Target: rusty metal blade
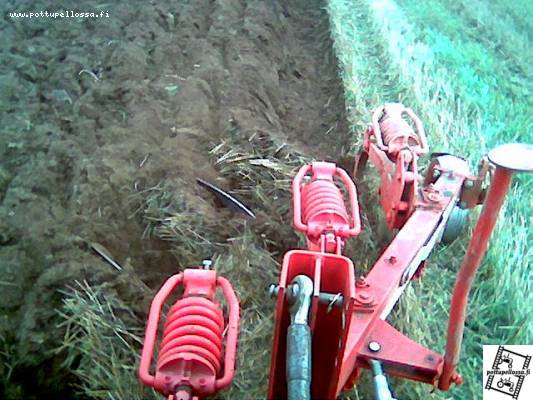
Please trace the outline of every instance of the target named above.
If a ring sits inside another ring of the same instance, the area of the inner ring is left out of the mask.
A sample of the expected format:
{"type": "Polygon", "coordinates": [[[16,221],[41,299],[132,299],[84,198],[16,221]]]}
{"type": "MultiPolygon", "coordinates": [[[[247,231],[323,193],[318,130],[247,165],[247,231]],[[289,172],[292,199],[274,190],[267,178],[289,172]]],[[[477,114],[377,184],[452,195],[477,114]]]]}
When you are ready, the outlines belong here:
{"type": "Polygon", "coordinates": [[[102,245],[98,243],[94,242],[90,243],[90,248],[103,258],[103,259],[116,269],[120,271],[122,271],[123,268],[112,258],[108,250],[102,245]]]}
{"type": "Polygon", "coordinates": [[[255,214],[247,207],[231,195],[210,183],[200,178],[196,178],[198,184],[199,184],[207,189],[212,193],[225,205],[235,211],[240,212],[252,218],[256,218],[255,214]]]}

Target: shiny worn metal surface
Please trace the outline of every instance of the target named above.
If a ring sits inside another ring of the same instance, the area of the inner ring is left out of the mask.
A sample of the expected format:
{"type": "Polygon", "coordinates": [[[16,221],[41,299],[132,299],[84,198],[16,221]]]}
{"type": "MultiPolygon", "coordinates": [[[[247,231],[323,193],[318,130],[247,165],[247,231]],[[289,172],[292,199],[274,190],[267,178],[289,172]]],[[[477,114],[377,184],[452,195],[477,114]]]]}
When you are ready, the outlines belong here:
{"type": "Polygon", "coordinates": [[[533,144],[511,143],[509,144],[504,144],[497,147],[488,153],[488,157],[491,162],[500,167],[515,171],[526,172],[533,172],[533,144]]]}

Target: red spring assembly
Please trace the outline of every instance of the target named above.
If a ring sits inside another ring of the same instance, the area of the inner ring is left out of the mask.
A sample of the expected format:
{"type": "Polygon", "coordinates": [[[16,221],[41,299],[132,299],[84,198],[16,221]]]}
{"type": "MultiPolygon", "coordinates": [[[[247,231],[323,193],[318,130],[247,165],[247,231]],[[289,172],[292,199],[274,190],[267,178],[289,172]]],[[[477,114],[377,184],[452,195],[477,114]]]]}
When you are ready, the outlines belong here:
{"type": "Polygon", "coordinates": [[[172,372],[175,363],[186,359],[195,364],[193,369],[204,374],[215,376],[220,372],[222,348],[222,334],[224,327],[224,321],[222,313],[218,305],[207,299],[195,296],[181,299],[172,307],[168,313],[158,357],[157,368],[158,372],[172,372]]]}
{"type": "Polygon", "coordinates": [[[174,400],[189,399],[193,396],[205,397],[213,394],[230,384],[234,374],[239,315],[238,300],[229,282],[221,277],[217,277],[215,271],[198,269],[188,269],[182,274],[175,275],[168,279],[152,301],[139,370],[139,376],[142,382],[174,400]],[[184,285],[184,295],[169,310],[164,327],[154,376],[150,371],[162,306],[172,291],[180,284],[184,285]],[[221,287],[230,309],[228,325],[225,329],[223,313],[215,299],[216,287],[221,287]],[[223,331],[227,329],[226,343],[223,347],[223,331]]]}
{"type": "Polygon", "coordinates": [[[332,219],[344,226],[349,226],[349,217],[344,202],[343,195],[333,181],[318,180],[314,180],[302,188],[302,220],[307,222],[319,219],[325,214],[330,214],[332,219]]]}
{"type": "Polygon", "coordinates": [[[409,149],[413,151],[418,155],[427,153],[428,149],[427,141],[423,125],[420,120],[412,110],[399,103],[388,103],[375,110],[372,119],[372,125],[378,148],[388,153],[394,159],[399,152],[404,149],[409,149]],[[416,128],[416,133],[403,117],[404,112],[410,117],[416,128]]]}
{"type": "Polygon", "coordinates": [[[294,225],[297,230],[301,231],[307,235],[309,249],[340,253],[343,243],[343,239],[358,235],[360,231],[360,223],[356,187],[346,172],[332,163],[322,162],[315,162],[301,168],[293,181],[293,195],[294,225]],[[343,194],[335,182],[334,177],[338,177],[343,183],[349,192],[351,211],[351,219],[346,208],[343,194]],[[303,184],[304,176],[312,174],[311,180],[307,183],[303,184]]]}

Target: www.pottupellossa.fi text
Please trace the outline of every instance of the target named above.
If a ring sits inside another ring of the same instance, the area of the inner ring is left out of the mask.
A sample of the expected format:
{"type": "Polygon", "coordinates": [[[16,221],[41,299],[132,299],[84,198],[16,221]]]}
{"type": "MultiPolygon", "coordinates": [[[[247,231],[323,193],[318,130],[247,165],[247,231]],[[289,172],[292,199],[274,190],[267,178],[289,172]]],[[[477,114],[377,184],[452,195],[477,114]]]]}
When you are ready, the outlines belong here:
{"type": "Polygon", "coordinates": [[[9,15],[12,18],[52,18],[56,19],[57,18],[109,18],[110,16],[108,11],[88,12],[79,12],[71,10],[64,11],[66,10],[51,12],[47,10],[43,11],[42,10],[37,12],[10,12],[9,15]]]}

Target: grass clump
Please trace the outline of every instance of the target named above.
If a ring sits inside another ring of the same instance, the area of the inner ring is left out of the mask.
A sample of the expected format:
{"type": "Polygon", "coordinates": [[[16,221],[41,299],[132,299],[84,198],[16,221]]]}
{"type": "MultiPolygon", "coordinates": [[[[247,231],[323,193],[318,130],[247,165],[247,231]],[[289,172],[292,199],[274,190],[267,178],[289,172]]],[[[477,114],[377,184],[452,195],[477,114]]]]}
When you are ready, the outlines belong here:
{"type": "Polygon", "coordinates": [[[291,225],[292,215],[292,199],[291,188],[292,180],[298,169],[311,161],[309,157],[297,151],[287,142],[281,139],[267,134],[257,133],[248,138],[242,136],[237,129],[229,132],[225,139],[213,144],[210,153],[213,165],[220,173],[224,177],[229,180],[232,188],[230,192],[246,204],[251,206],[257,217],[253,224],[253,233],[263,239],[267,249],[279,258],[285,249],[295,246],[299,242],[291,225]]]}
{"type": "Polygon", "coordinates": [[[292,178],[299,167],[308,163],[310,158],[293,149],[289,143],[281,139],[265,133],[256,132],[248,138],[243,137],[238,129],[232,129],[221,141],[214,144],[210,152],[213,164],[222,175],[231,177],[236,187],[233,191],[236,195],[244,196],[261,205],[267,201],[277,200],[277,196],[290,193],[292,178]]]}
{"type": "Polygon", "coordinates": [[[79,394],[92,399],[111,400],[148,400],[158,398],[154,392],[143,387],[137,379],[136,371],[142,344],[143,324],[132,312],[129,306],[124,303],[104,285],[92,287],[85,281],[76,282],[76,286],[64,292],[63,307],[58,311],[63,320],[60,325],[64,330],[63,345],[56,350],[67,355],[64,364],[79,380],[74,386],[79,394]]]}
{"type": "Polygon", "coordinates": [[[236,375],[230,388],[219,394],[226,399],[237,399],[241,398],[258,399],[265,398],[266,393],[271,353],[273,324],[274,301],[269,298],[267,291],[268,284],[278,282],[278,272],[280,267],[276,257],[266,250],[263,242],[247,227],[242,234],[232,239],[225,252],[220,254],[215,257],[214,265],[220,275],[224,276],[232,282],[240,302],[241,312],[240,332],[238,346],[236,375]]]}
{"type": "MultiPolygon", "coordinates": [[[[138,201],[141,196],[140,204],[135,213],[139,215],[142,222],[146,227],[143,234],[143,238],[157,238],[169,243],[173,254],[180,266],[196,265],[199,261],[220,249],[231,226],[226,226],[221,229],[219,221],[213,213],[213,206],[207,200],[207,196],[194,196],[194,191],[190,190],[191,183],[178,178],[174,179],[170,178],[164,180],[157,185],[133,196],[131,201],[138,201]],[[179,188],[189,188],[183,191],[179,188]]],[[[196,188],[194,181],[192,188],[196,188]]]]}

